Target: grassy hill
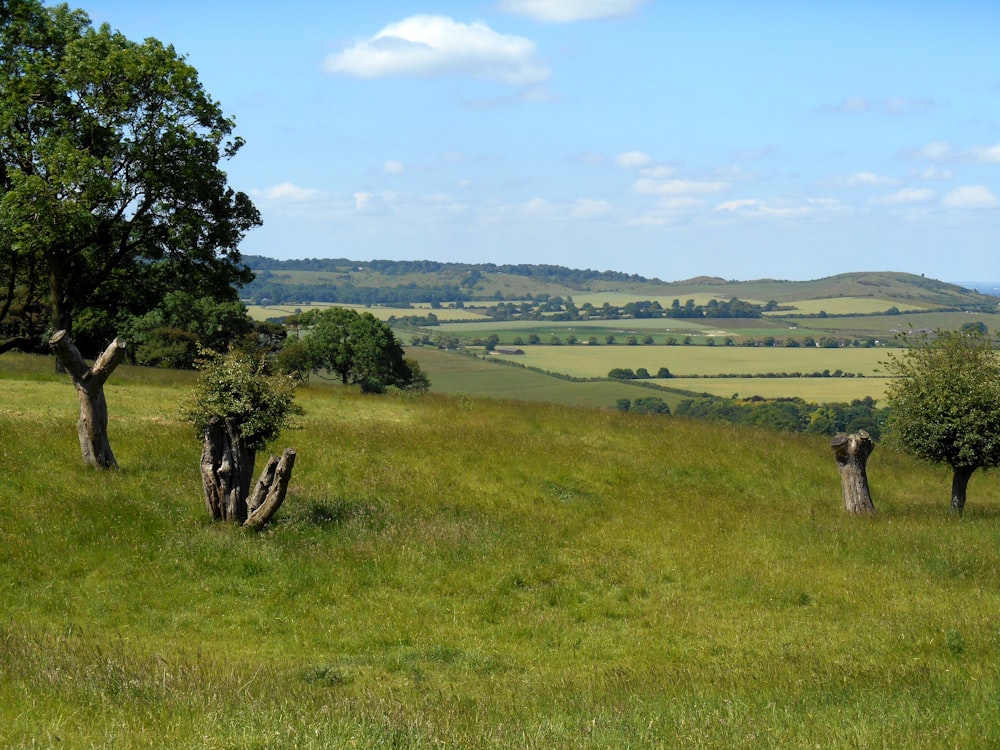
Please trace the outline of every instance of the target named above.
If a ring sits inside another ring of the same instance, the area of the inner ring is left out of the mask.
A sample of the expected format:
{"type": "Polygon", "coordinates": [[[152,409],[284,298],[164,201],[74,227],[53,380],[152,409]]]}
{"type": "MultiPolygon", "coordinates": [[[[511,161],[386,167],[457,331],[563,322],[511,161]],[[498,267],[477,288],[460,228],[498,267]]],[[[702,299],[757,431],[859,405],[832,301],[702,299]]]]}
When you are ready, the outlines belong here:
{"type": "Polygon", "coordinates": [[[442,263],[431,261],[358,261],[339,259],[278,260],[250,255],[245,260],[257,274],[257,280],[243,291],[245,296],[257,303],[266,298],[272,303],[333,302],[360,304],[394,304],[436,301],[518,299],[543,295],[587,299],[598,304],[605,299],[662,299],[667,305],[673,298],[733,298],[784,303],[802,300],[850,298],[877,299],[908,308],[943,307],[953,308],[989,306],[995,309],[999,299],[951,284],[907,273],[847,273],[812,281],[786,281],[767,279],[752,281],[728,281],[720,278],[706,277],[670,282],[610,271],[579,270],[555,266],[442,263]]]}
{"type": "Polygon", "coordinates": [[[553,748],[996,747],[1000,742],[1000,487],[996,474],[973,477],[966,516],[959,522],[948,515],[949,475],[878,446],[867,467],[878,517],[850,518],[843,513],[838,472],[826,440],[544,403],[434,395],[365,397],[352,390],[312,384],[298,394],[307,414],[279,443],[300,449],[288,499],[275,525],[260,535],[208,523],[198,475],[199,443],[177,416],[177,402],[191,385],[191,375],[121,367],[107,387],[112,441],[123,471],[96,475],[79,461],[74,391],[45,358],[0,356],[0,456],[5,470],[0,486],[0,746],[116,748],[553,748]]]}

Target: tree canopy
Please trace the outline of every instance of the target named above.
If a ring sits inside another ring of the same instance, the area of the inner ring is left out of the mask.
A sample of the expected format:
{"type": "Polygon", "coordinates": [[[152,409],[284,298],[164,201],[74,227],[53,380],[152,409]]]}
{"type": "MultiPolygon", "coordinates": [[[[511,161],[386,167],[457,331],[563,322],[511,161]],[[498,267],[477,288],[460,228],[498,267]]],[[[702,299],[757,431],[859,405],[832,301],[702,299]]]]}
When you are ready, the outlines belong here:
{"type": "MultiPolygon", "coordinates": [[[[37,0],[7,0],[0,9],[0,290],[0,320],[45,299],[52,329],[72,330],[78,340],[88,327],[105,339],[116,313],[142,314],[153,308],[167,291],[186,290],[218,298],[234,298],[233,284],[249,283],[253,276],[242,261],[237,247],[246,232],[261,222],[258,212],[246,194],[232,190],[219,163],[238,153],[243,141],[233,135],[234,124],[204,90],[193,67],[171,47],[151,38],[137,44],[105,25],[95,29],[86,14],[63,5],[48,8],[37,0]]],[[[5,333],[38,337],[41,331],[21,328],[5,333]]]]}
{"type": "Polygon", "coordinates": [[[964,509],[968,480],[977,468],[990,468],[1000,465],[1000,357],[992,341],[978,329],[963,331],[943,331],[906,351],[904,355],[892,358],[886,363],[888,374],[892,377],[887,390],[888,411],[887,438],[920,459],[949,465],[953,470],[951,510],[960,514],[964,509]]]}
{"type": "Polygon", "coordinates": [[[402,347],[389,326],[368,312],[359,313],[349,308],[334,307],[319,311],[313,311],[303,316],[303,321],[311,326],[305,344],[310,369],[314,372],[325,370],[339,377],[344,384],[360,383],[365,390],[379,391],[388,386],[407,387],[414,383],[414,373],[405,359],[402,347]]]}

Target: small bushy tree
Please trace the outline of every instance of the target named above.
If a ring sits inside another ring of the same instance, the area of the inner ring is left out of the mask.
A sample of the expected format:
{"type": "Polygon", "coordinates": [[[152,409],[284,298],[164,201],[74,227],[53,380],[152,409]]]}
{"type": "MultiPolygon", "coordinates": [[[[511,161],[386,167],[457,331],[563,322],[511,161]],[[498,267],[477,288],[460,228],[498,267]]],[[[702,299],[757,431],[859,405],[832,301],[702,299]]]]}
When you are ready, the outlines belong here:
{"type": "Polygon", "coordinates": [[[923,340],[900,357],[891,355],[886,365],[891,379],[887,391],[888,410],[887,439],[921,459],[949,465],[953,470],[951,510],[960,515],[964,509],[968,481],[977,468],[986,469],[1000,465],[1000,357],[992,341],[978,330],[940,332],[934,337],[923,340]]]}
{"type": "Polygon", "coordinates": [[[283,375],[270,375],[267,370],[267,360],[240,350],[233,350],[224,355],[202,349],[203,358],[199,361],[200,375],[193,393],[182,406],[182,414],[193,426],[197,435],[203,439],[201,466],[207,506],[213,519],[246,522],[256,508],[250,500],[250,487],[257,452],[273,441],[301,409],[294,404],[295,378],[283,375]]]}

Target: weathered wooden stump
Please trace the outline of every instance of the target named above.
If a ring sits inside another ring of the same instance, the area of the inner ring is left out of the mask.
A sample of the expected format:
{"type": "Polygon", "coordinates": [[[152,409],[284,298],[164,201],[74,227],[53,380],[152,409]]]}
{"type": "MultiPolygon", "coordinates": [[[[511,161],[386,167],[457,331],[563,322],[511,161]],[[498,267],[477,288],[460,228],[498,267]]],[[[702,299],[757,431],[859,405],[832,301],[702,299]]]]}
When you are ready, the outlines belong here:
{"type": "Polygon", "coordinates": [[[97,359],[93,366],[88,366],[66,330],[59,330],[49,339],[49,346],[71,377],[78,394],[80,413],[77,429],[83,458],[89,464],[97,468],[112,469],[118,468],[108,437],[108,409],[103,390],[103,386],[125,355],[127,345],[123,339],[117,337],[97,359]]]}
{"type": "Polygon", "coordinates": [[[201,462],[201,472],[207,509],[214,520],[231,521],[252,528],[260,528],[270,520],[284,501],[296,456],[295,449],[285,449],[281,457],[270,456],[251,494],[250,489],[256,454],[247,449],[238,429],[231,426],[222,418],[216,417],[210,421],[205,433],[201,462]]]}
{"type": "Polygon", "coordinates": [[[866,472],[867,459],[874,449],[874,444],[867,431],[861,430],[856,433],[848,434],[840,433],[831,440],[830,445],[834,452],[841,479],[846,512],[858,515],[874,515],[876,510],[871,499],[866,472]]]}

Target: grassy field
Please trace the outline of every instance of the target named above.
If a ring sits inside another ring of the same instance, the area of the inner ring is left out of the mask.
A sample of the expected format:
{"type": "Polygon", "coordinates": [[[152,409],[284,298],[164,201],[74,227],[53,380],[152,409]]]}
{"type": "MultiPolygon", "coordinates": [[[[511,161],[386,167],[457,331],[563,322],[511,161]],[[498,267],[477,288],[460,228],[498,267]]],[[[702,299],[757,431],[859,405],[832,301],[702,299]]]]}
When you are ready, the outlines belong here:
{"type": "Polygon", "coordinates": [[[302,391],[303,429],[286,436],[301,452],[287,506],[273,530],[257,536],[206,523],[197,473],[198,443],[175,418],[179,384],[145,383],[145,371],[123,370],[119,391],[109,393],[113,439],[125,471],[108,477],[85,470],[76,454],[72,390],[40,369],[3,374],[5,393],[27,380],[30,399],[8,399],[0,416],[0,448],[8,473],[0,489],[6,519],[0,530],[0,582],[8,616],[0,625],[0,745],[7,747],[512,747],[990,747],[1000,739],[997,609],[1000,605],[1000,493],[995,476],[973,479],[968,515],[958,524],[947,515],[947,476],[878,449],[868,468],[880,518],[847,519],[840,508],[839,481],[826,442],[593,410],[438,397],[371,397],[315,386],[302,391]]]}
{"type": "Polygon", "coordinates": [[[826,440],[580,408],[439,396],[364,397],[352,390],[314,385],[299,393],[307,415],[279,443],[300,449],[289,497],[274,527],[259,535],[209,523],[200,493],[199,444],[175,413],[191,378],[122,367],[109,394],[111,438],[124,470],[107,476],[84,468],[77,452],[73,389],[51,374],[51,360],[0,357],[0,454],[4,467],[0,532],[0,746],[116,748],[775,748],[991,748],[1000,743],[1000,485],[995,474],[973,477],[966,516],[959,522],[948,515],[948,474],[878,447],[867,466],[878,518],[849,518],[843,513],[838,473],[826,440]]]}

